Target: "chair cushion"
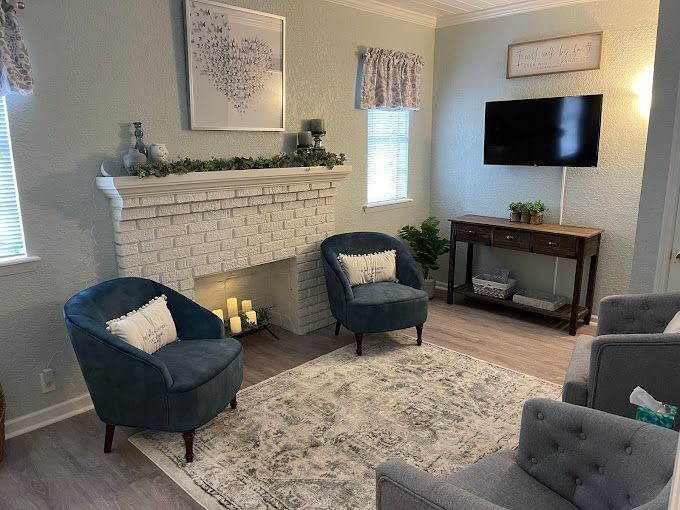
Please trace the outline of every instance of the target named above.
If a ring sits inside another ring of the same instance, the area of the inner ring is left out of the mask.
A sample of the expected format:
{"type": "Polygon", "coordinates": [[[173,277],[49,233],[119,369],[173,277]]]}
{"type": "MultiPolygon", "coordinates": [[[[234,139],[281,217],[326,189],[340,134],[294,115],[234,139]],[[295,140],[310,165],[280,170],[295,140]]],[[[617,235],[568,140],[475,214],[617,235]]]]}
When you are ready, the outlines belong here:
{"type": "Polygon", "coordinates": [[[379,305],[398,302],[414,300],[418,300],[423,298],[427,299],[427,293],[422,290],[413,288],[408,286],[393,282],[380,282],[356,286],[353,288],[354,298],[352,304],[361,306],[372,305],[379,305]]]}
{"type": "Polygon", "coordinates": [[[197,387],[212,379],[232,363],[242,351],[242,345],[236,340],[229,338],[225,339],[211,339],[178,341],[165,346],[158,350],[153,355],[165,364],[173,380],[173,384],[168,391],[173,392],[184,392],[197,387]]]}
{"type": "Polygon", "coordinates": [[[485,500],[509,510],[547,509],[554,510],[579,510],[574,505],[540,483],[520,467],[516,462],[514,452],[508,451],[501,451],[487,456],[468,468],[449,476],[448,480],[454,485],[480,497],[485,500]]]}
{"type": "Polygon", "coordinates": [[[348,304],[349,312],[342,324],[354,333],[371,333],[398,330],[420,325],[427,321],[428,297],[426,292],[409,286],[391,282],[381,282],[362,285],[353,288],[354,297],[348,304]]]}

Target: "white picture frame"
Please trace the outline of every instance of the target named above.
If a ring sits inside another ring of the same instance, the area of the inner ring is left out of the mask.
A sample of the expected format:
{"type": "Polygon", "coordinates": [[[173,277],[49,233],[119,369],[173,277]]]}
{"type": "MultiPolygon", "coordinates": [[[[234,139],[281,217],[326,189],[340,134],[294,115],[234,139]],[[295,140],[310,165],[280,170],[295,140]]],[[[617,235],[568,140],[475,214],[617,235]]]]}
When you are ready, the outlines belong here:
{"type": "Polygon", "coordinates": [[[285,130],[285,55],[286,17],[228,5],[208,0],[185,0],[185,16],[190,129],[195,130],[263,131],[281,132],[285,130]],[[247,59],[242,61],[244,53],[249,53],[247,59]]]}
{"type": "Polygon", "coordinates": [[[603,32],[590,33],[511,44],[508,47],[507,70],[507,79],[533,76],[600,69],[601,61],[603,32]]]}

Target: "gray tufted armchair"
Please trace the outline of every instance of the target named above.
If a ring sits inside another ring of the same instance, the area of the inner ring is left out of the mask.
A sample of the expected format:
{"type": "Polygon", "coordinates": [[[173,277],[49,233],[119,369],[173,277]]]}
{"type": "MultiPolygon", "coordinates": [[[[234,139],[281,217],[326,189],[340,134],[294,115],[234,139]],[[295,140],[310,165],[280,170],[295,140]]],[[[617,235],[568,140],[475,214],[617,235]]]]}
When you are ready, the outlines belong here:
{"type": "Polygon", "coordinates": [[[519,445],[517,452],[505,450],[489,455],[465,470],[446,476],[436,477],[400,461],[388,461],[377,468],[377,506],[378,510],[602,510],[607,509],[652,510],[666,510],[669,501],[678,434],[670,430],[587,408],[543,399],[526,401],[523,411],[519,445]]]}
{"type": "Polygon", "coordinates": [[[600,303],[597,336],[582,336],[577,339],[563,387],[563,401],[633,418],[637,408],[629,403],[629,395],[636,386],[641,386],[657,399],[667,403],[680,404],[680,334],[663,334],[665,327],[680,309],[680,293],[674,293],[613,296],[604,298],[600,303]]]}

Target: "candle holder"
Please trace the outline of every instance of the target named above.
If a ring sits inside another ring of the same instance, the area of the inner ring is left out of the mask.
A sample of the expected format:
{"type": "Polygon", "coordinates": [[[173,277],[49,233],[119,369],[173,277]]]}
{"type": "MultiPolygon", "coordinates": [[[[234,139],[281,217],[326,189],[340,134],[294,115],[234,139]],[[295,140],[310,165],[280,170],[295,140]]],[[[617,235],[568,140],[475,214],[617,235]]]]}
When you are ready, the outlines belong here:
{"type": "Polygon", "coordinates": [[[312,132],[313,137],[315,142],[313,147],[313,151],[316,152],[325,152],[325,148],[323,144],[323,138],[326,134],[326,133],[325,129],[324,131],[314,132],[312,132]]]}

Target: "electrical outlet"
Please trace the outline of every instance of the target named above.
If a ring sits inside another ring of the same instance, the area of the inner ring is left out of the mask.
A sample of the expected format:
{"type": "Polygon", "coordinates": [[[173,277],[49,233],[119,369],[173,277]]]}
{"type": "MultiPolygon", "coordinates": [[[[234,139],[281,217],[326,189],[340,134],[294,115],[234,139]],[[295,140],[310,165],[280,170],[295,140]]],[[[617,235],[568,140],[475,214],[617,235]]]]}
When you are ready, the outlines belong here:
{"type": "Polygon", "coordinates": [[[41,371],[39,375],[40,377],[42,393],[48,393],[52,391],[56,390],[56,383],[54,371],[50,368],[46,368],[41,371]]]}

